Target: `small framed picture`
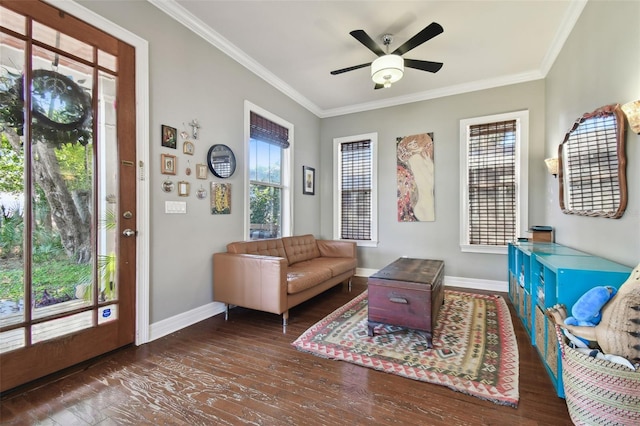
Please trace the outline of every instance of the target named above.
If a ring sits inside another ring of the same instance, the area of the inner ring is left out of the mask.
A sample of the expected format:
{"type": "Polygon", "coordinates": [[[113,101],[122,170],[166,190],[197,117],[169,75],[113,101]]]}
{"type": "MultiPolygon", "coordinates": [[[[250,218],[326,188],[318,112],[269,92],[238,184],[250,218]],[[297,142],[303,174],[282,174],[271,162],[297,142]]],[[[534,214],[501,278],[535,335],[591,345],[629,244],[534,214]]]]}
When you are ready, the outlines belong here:
{"type": "Polygon", "coordinates": [[[179,181],[177,185],[178,185],[178,195],[184,197],[189,196],[190,190],[190,186],[189,182],[185,181],[179,181]]]}
{"type": "Polygon", "coordinates": [[[161,125],[162,133],[162,146],[165,147],[176,149],[177,137],[177,129],[166,125],[161,125]]]}
{"type": "Polygon", "coordinates": [[[177,166],[176,162],[177,160],[175,155],[165,154],[161,154],[161,174],[176,175],[177,166]]]}
{"type": "Polygon", "coordinates": [[[183,144],[183,153],[186,154],[190,155],[194,155],[194,148],[195,148],[193,143],[189,141],[185,141],[183,144]]]}
{"type": "Polygon", "coordinates": [[[215,215],[220,214],[231,214],[231,183],[221,183],[211,182],[211,213],[215,215]]]}
{"type": "Polygon", "coordinates": [[[315,195],[315,169],[307,166],[303,166],[303,194],[311,195],[315,195]]]}
{"type": "Polygon", "coordinates": [[[208,171],[207,165],[205,164],[196,164],[196,175],[197,179],[207,179],[208,171]]]}

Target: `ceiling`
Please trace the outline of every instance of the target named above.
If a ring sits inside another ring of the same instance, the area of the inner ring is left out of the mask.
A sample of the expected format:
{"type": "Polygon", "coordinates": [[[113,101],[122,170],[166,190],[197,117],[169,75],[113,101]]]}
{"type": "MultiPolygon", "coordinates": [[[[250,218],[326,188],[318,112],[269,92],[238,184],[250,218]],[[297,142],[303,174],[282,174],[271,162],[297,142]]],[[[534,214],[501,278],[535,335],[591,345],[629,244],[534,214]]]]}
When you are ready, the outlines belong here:
{"type": "Polygon", "coordinates": [[[318,116],[327,117],[534,80],[544,78],[582,11],[587,0],[517,0],[337,1],[297,0],[293,1],[147,0],[202,37],[318,116]],[[406,58],[441,62],[445,65],[436,74],[413,69],[405,69],[404,77],[390,88],[375,90],[368,67],[333,76],[330,71],[373,61],[377,56],[349,34],[351,30],[362,29],[379,44],[383,34],[393,34],[392,51],[432,22],[438,22],[445,31],[402,56],[406,58]]]}

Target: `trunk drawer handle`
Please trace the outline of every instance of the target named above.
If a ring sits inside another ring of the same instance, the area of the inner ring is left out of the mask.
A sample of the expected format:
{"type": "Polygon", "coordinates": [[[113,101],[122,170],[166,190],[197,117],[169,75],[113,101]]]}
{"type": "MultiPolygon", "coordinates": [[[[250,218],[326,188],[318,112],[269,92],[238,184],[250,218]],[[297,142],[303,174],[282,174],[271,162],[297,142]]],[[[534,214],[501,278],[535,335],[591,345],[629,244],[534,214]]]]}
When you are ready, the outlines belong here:
{"type": "Polygon", "coordinates": [[[408,304],[408,300],[404,298],[398,297],[390,297],[389,300],[390,302],[404,304],[408,304]]]}

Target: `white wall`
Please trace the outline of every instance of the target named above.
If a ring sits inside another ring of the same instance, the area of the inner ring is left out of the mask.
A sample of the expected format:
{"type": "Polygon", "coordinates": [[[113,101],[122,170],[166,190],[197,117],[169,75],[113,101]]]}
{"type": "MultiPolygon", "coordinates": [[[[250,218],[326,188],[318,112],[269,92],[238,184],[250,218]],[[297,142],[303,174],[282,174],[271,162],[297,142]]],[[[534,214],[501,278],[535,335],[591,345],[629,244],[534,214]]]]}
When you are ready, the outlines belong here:
{"type": "Polygon", "coordinates": [[[211,255],[215,252],[225,250],[226,243],[243,239],[244,155],[243,111],[245,99],[295,125],[294,179],[294,233],[320,234],[320,196],[302,195],[302,164],[320,169],[318,141],[320,119],[305,109],[146,1],[82,1],[78,3],[149,41],[150,143],[151,168],[150,173],[150,231],[151,237],[150,270],[150,315],[152,324],[213,302],[211,255]],[[219,143],[226,144],[234,150],[238,162],[236,172],[230,179],[217,179],[210,173],[207,181],[195,179],[195,163],[206,163],[206,155],[210,146],[219,143]],[[166,124],[181,130],[183,124],[195,118],[201,123],[200,136],[195,142],[195,156],[182,154],[182,139],[177,150],[161,147],[161,125],[166,124]],[[208,190],[210,182],[224,182],[232,184],[231,215],[211,215],[208,200],[197,200],[195,192],[202,184],[208,190]],[[166,176],[160,173],[160,153],[170,153],[178,156],[178,174],[170,177],[174,182],[185,180],[191,182],[191,194],[188,198],[178,197],[176,191],[167,194],[160,189],[166,176]],[[187,201],[187,215],[164,214],[165,201],[187,201]],[[187,177],[185,170],[189,159],[193,173],[187,177]]]}
{"type": "MultiPolygon", "coordinates": [[[[546,157],[556,156],[558,146],[577,118],[602,106],[640,99],[640,1],[620,1],[610,2],[590,1],[587,5],[549,73],[546,79],[546,122],[545,153],[546,157]]],[[[640,137],[627,128],[626,146],[627,164],[628,202],[626,211],[621,219],[594,218],[563,214],[560,210],[558,196],[558,181],[551,176],[546,177],[544,200],[545,210],[545,222],[556,227],[556,242],[630,266],[636,266],[640,260],[640,137]]]]}

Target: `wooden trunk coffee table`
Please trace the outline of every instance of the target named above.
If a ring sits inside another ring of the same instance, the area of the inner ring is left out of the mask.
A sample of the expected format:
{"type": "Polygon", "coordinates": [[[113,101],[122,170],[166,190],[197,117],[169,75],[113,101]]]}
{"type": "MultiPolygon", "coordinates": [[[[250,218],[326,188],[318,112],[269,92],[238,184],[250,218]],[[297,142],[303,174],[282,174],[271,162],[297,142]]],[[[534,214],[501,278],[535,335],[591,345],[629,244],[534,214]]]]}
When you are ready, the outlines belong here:
{"type": "Polygon", "coordinates": [[[439,260],[432,260],[408,258],[400,258],[395,261],[368,278],[368,335],[373,337],[375,325],[386,324],[415,330],[426,339],[428,347],[432,348],[432,337],[440,307],[444,301],[444,288],[443,284],[444,268],[444,262],[439,260]]]}

